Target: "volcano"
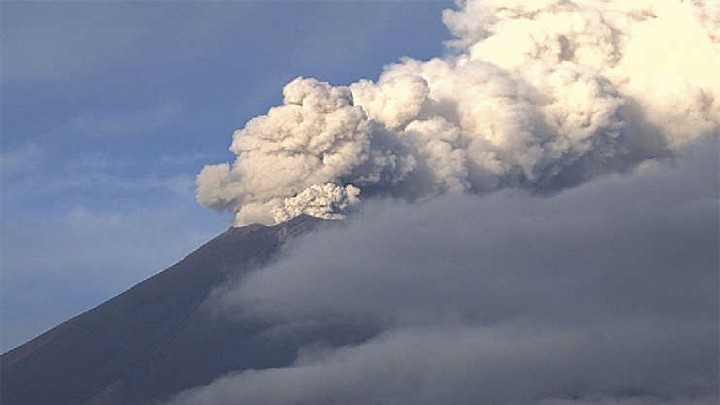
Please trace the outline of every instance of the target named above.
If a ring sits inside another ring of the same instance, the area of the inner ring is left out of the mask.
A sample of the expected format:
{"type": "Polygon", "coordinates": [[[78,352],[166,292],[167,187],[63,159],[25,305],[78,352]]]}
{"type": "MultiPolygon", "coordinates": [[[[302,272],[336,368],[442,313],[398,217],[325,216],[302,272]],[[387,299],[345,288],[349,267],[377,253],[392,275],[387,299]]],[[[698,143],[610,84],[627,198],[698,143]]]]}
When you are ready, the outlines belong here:
{"type": "Polygon", "coordinates": [[[93,309],[67,321],[0,357],[1,398],[4,405],[76,404],[148,404],[162,401],[183,390],[208,383],[227,372],[286,366],[296,358],[299,347],[311,343],[338,345],[359,340],[365,334],[351,326],[328,325],[322,327],[309,327],[276,333],[271,322],[241,320],[219,315],[207,304],[212,292],[226,282],[243,276],[271,260],[285,242],[318,226],[323,221],[309,216],[301,216],[288,222],[273,226],[254,225],[230,228],[174,265],[93,309]]]}

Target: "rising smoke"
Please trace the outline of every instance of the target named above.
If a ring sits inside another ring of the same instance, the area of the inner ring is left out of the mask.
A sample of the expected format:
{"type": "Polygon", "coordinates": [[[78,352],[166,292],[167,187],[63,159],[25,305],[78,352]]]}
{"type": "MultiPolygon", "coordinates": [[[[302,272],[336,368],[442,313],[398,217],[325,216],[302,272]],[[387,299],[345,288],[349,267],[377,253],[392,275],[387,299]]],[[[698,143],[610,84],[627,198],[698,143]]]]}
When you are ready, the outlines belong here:
{"type": "Polygon", "coordinates": [[[364,195],[387,194],[415,200],[446,193],[464,192],[481,193],[514,186],[541,193],[579,184],[603,173],[628,171],[646,159],[670,155],[691,140],[719,134],[720,118],[720,3],[709,1],[650,0],[629,2],[592,0],[472,1],[460,2],[457,10],[446,10],[442,19],[456,38],[447,45],[451,56],[424,61],[409,59],[387,67],[376,82],[362,80],[345,87],[301,77],[284,86],[284,104],[254,118],[234,134],[230,150],[238,156],[233,164],[206,165],[199,175],[197,199],[203,206],[235,212],[235,225],[281,222],[303,213],[323,218],[339,218],[364,195]]]}

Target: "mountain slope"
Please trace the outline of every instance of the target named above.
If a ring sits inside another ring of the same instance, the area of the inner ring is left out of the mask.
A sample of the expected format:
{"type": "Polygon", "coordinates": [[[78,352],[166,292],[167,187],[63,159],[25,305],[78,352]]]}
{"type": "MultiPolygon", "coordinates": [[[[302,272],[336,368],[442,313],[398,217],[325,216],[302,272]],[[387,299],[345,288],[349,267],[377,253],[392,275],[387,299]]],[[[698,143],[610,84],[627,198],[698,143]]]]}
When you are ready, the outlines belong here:
{"type": "Polygon", "coordinates": [[[219,318],[203,304],[211,291],[232,277],[237,277],[268,261],[286,239],[313,228],[320,221],[304,216],[283,224],[270,227],[255,225],[230,229],[209,242],[176,264],[101,305],[60,325],[31,341],[3,355],[0,370],[2,404],[133,404],[154,403],[184,389],[207,383],[229,371],[287,365],[295,358],[298,346],[320,340],[339,344],[346,340],[355,340],[363,333],[335,326],[332,331],[298,330],[279,339],[272,335],[272,324],[264,322],[219,318]]]}

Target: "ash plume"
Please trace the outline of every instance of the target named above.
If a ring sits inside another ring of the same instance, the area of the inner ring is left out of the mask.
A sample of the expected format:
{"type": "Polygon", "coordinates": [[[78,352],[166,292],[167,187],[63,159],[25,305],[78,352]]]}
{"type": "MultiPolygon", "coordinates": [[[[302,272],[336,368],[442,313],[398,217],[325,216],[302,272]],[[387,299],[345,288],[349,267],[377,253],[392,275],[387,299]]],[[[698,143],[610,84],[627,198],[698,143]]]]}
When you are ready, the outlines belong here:
{"type": "Polygon", "coordinates": [[[197,202],[208,207],[235,212],[235,225],[281,222],[303,213],[323,218],[343,218],[343,212],[358,203],[360,197],[385,194],[416,200],[447,193],[483,193],[505,188],[520,188],[542,193],[576,185],[606,173],[628,171],[647,159],[667,156],[695,139],[718,136],[720,125],[720,6],[717,2],[668,0],[627,2],[546,0],[540,1],[459,1],[457,9],[444,11],[443,20],[456,39],[447,44],[449,55],[426,61],[407,59],[386,67],[377,81],[361,80],[348,86],[334,86],[316,79],[298,78],[284,87],[284,104],[248,121],[245,127],[235,132],[230,150],[237,155],[236,162],[205,166],[198,177],[197,202]]]}

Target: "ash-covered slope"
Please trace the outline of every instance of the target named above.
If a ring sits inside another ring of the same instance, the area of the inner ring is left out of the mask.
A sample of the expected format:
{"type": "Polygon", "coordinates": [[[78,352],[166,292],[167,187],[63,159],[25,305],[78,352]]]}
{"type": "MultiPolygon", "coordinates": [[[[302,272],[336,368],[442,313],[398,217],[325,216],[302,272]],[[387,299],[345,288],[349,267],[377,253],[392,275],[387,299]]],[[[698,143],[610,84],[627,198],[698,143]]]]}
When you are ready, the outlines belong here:
{"type": "Polygon", "coordinates": [[[319,221],[311,217],[303,216],[283,224],[270,227],[255,225],[230,229],[209,242],[173,266],[99,306],[60,325],[29,342],[3,355],[1,359],[1,400],[4,405],[63,404],[135,404],[154,403],[182,390],[207,383],[232,370],[273,367],[287,365],[294,359],[298,347],[311,341],[322,340],[326,343],[341,342],[356,336],[355,332],[334,328],[332,332],[307,329],[279,339],[272,337],[271,324],[218,318],[204,303],[212,290],[230,278],[241,275],[266,262],[288,238],[313,228],[319,221]]]}

